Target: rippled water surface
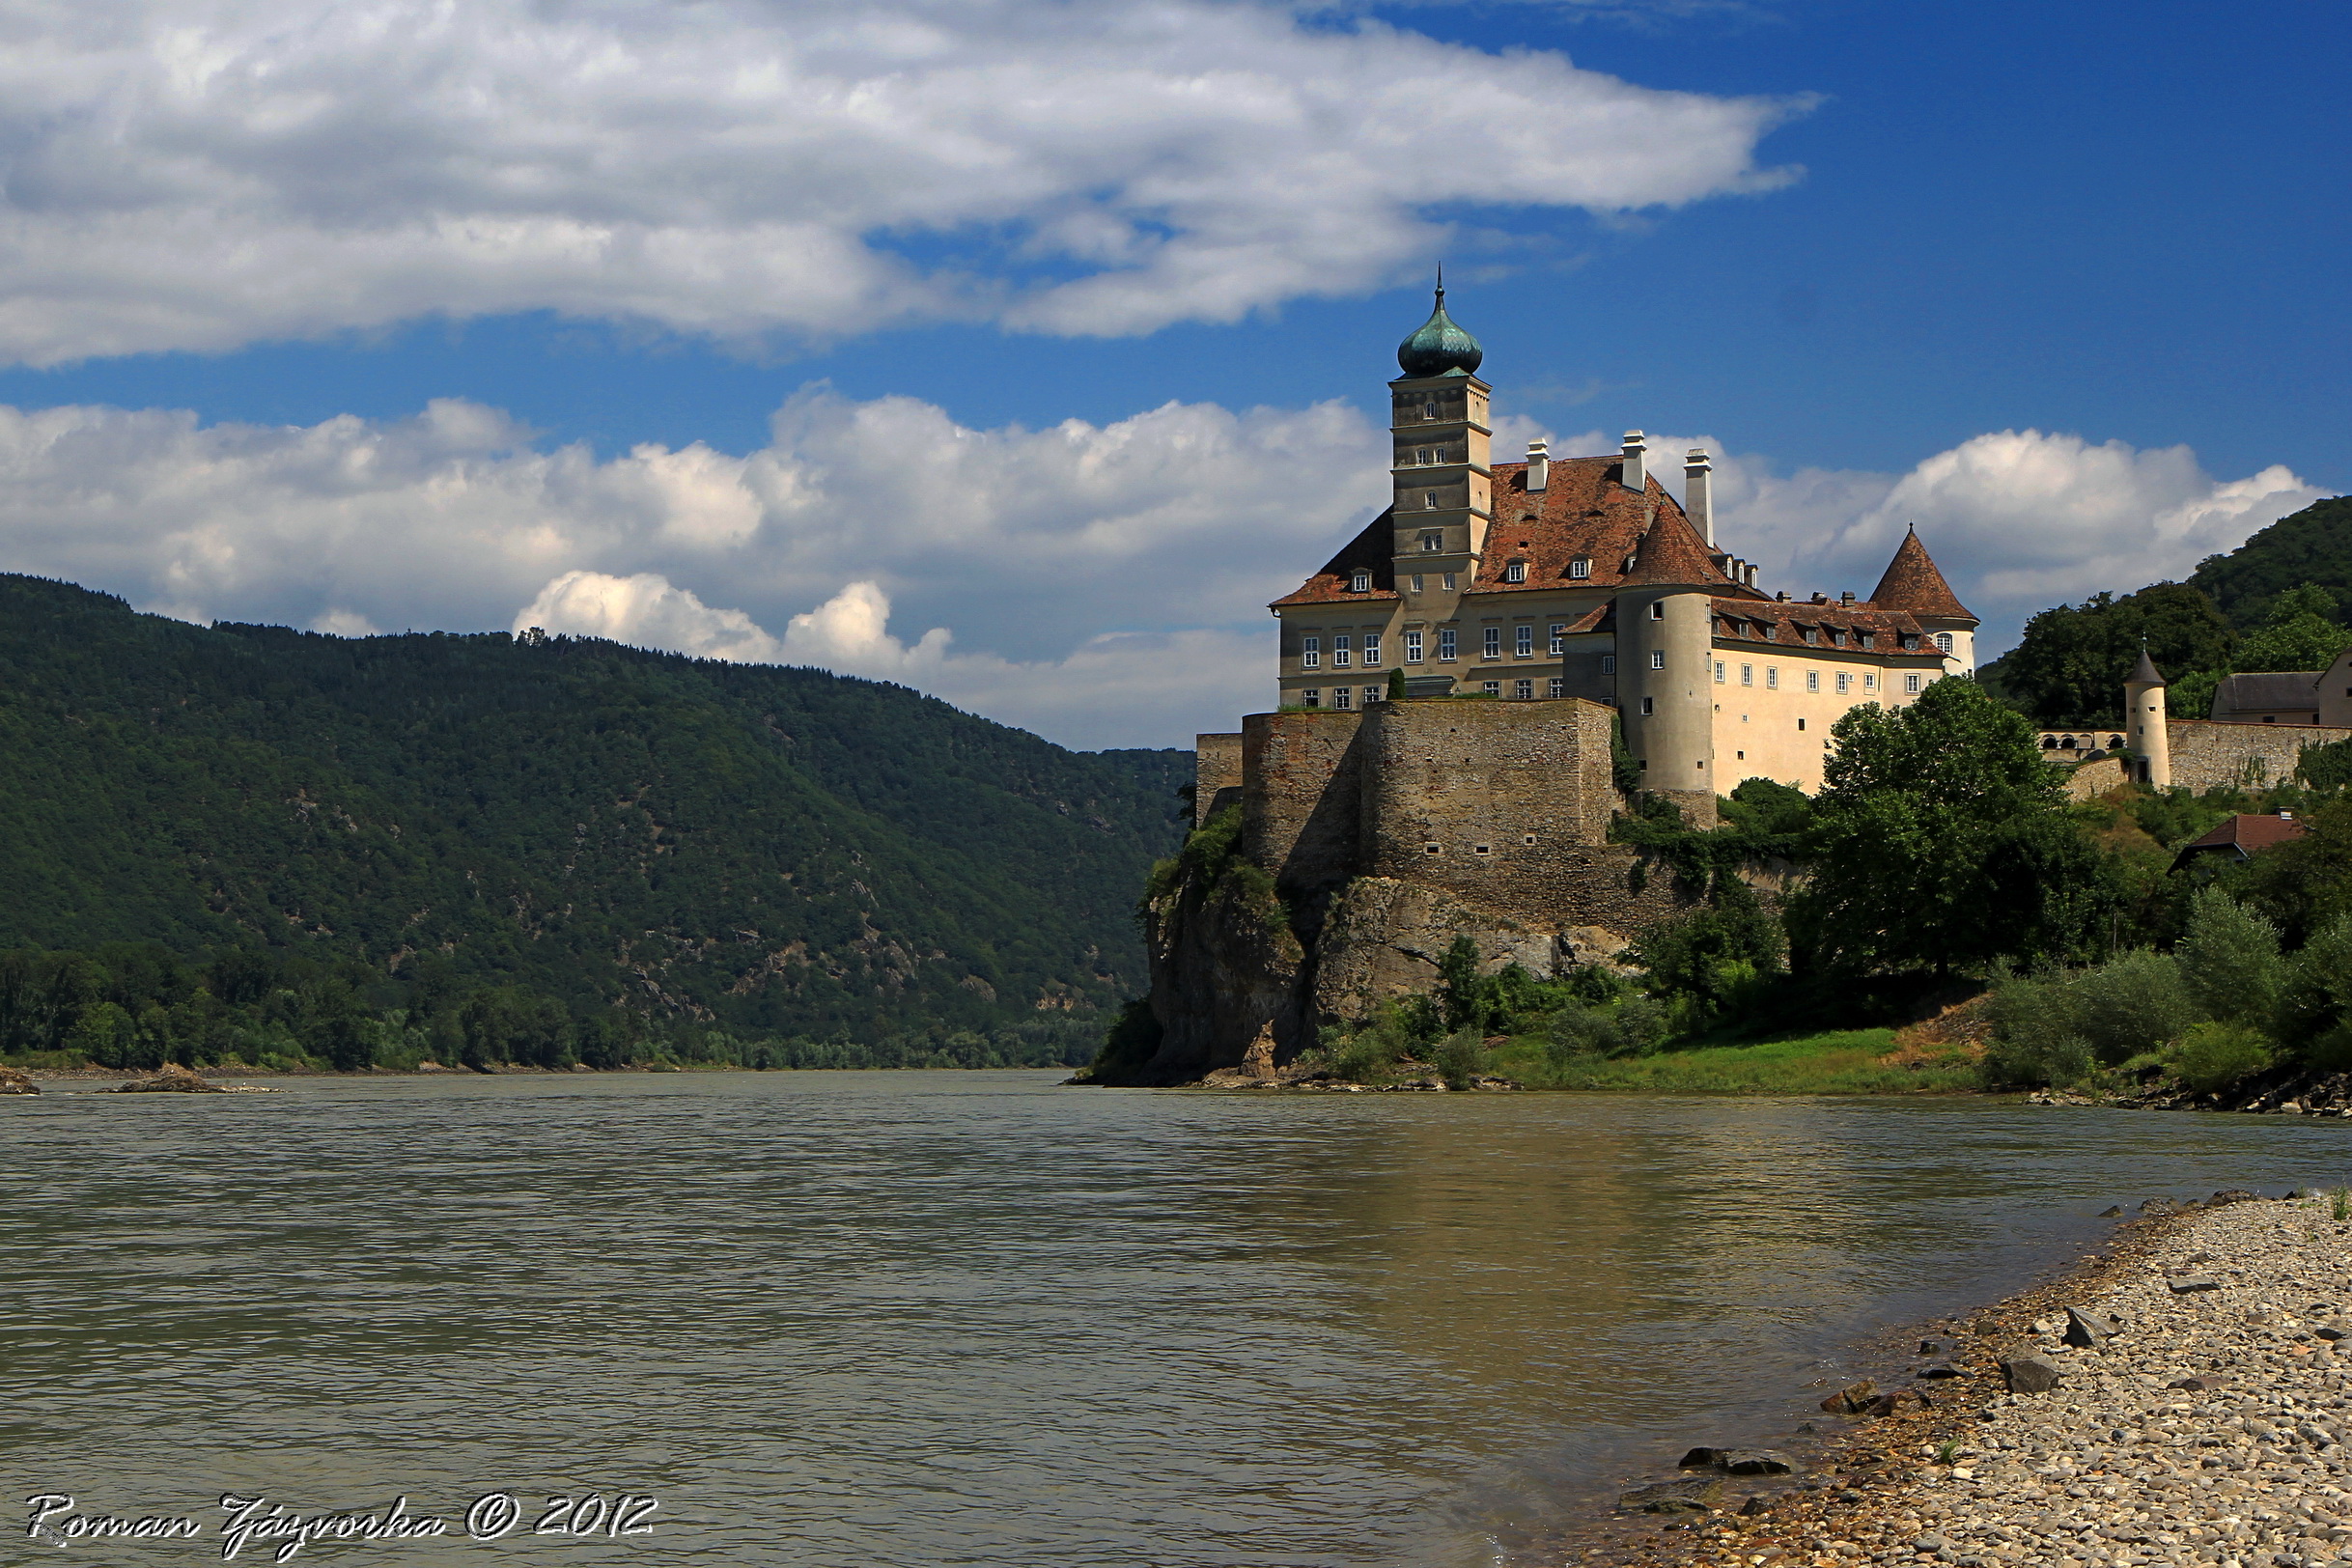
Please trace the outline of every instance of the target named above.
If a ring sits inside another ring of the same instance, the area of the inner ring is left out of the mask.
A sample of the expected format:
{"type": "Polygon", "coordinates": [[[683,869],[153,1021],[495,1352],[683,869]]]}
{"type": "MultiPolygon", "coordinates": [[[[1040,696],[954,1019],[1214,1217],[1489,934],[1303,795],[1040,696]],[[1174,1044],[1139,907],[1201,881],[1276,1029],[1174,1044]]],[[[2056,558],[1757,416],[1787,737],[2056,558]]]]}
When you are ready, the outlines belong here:
{"type": "Polygon", "coordinates": [[[1882,1325],[1982,1303],[2105,1232],[2097,1209],[2155,1193],[2345,1180],[2352,1128],[2338,1122],[2029,1108],[1972,1102],[1650,1099],[1559,1095],[1286,1097],[1057,1089],[1049,1074],[868,1073],[291,1080],[270,1096],[110,1096],[65,1085],[0,1105],[0,1305],[7,1327],[4,1501],[66,1492],[87,1512],[196,1516],[205,1538],[38,1549],[8,1520],[0,1561],[171,1562],[218,1558],[219,1493],[260,1494],[304,1510],[409,1509],[456,1521],[484,1493],[514,1492],[528,1512],[503,1540],[312,1545],[296,1561],[966,1565],[1468,1564],[1575,1514],[1594,1488],[1705,1436],[1773,1428],[1840,1345],[1882,1325]],[[590,1493],[658,1496],[653,1531],[619,1541],[529,1534],[543,1498],[590,1493]]]}

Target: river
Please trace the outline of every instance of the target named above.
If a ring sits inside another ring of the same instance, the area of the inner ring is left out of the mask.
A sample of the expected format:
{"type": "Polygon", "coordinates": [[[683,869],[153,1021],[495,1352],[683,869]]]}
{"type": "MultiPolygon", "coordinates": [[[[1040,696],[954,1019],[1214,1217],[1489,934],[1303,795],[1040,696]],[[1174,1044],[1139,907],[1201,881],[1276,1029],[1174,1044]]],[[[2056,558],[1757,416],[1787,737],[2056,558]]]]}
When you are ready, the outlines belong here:
{"type": "Polygon", "coordinates": [[[9,1327],[4,1499],[71,1495],[80,1513],[197,1518],[202,1539],[84,1543],[62,1558],[1,1520],[0,1561],[217,1561],[223,1492],[308,1512],[407,1509],[451,1524],[443,1538],[312,1544],[295,1561],[401,1564],[658,1562],[857,1568],[1470,1565],[1574,1520],[1595,1492],[1694,1442],[1781,1431],[1846,1345],[1882,1327],[1984,1303],[2104,1236],[2106,1205],[2233,1186],[2341,1185],[2352,1178],[2352,1127],[2334,1121],[2042,1108],[1971,1100],[1677,1099],[1540,1094],[1298,1096],[1060,1089],[1047,1073],[651,1075],[284,1079],[266,1096],[113,1096],[77,1083],[0,1104],[0,1308],[9,1327]],[[594,1497],[595,1534],[532,1534],[548,1497],[594,1497]],[[506,1492],[523,1515],[495,1542],[464,1537],[467,1506],[506,1492]],[[632,1523],[651,1529],[612,1539],[610,1502],[630,1495],[632,1523]]]}

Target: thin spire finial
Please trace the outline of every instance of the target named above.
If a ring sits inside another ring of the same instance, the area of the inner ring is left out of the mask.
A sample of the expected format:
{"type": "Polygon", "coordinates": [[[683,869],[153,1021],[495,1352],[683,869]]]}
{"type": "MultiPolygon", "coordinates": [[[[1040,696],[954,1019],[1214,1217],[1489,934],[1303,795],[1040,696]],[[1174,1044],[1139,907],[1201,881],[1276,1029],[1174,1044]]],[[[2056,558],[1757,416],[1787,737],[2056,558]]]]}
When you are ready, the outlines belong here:
{"type": "Polygon", "coordinates": [[[1445,293],[1442,276],[1442,262],[1437,265],[1436,281],[1436,299],[1442,305],[1445,293]]]}

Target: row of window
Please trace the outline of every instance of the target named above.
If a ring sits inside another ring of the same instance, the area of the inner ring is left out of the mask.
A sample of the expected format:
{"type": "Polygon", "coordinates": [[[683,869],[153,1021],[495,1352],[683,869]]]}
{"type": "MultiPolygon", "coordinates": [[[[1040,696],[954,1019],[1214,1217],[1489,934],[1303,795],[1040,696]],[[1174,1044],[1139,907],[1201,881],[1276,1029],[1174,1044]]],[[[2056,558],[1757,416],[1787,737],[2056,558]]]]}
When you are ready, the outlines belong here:
{"type": "MultiPolygon", "coordinates": [[[[1354,645],[1351,634],[1339,633],[1330,636],[1330,667],[1346,668],[1359,656],[1363,667],[1378,667],[1382,658],[1382,633],[1370,630],[1361,634],[1360,648],[1354,645]]],[[[1321,635],[1304,635],[1301,641],[1301,663],[1302,668],[1323,668],[1324,640],[1321,635]]],[[[1524,624],[1513,629],[1513,655],[1518,658],[1534,658],[1535,627],[1524,624]]],[[[1404,631],[1404,663],[1423,663],[1425,656],[1424,632],[1416,630],[1404,631]]],[[[1457,630],[1451,628],[1439,630],[1437,658],[1441,661],[1454,661],[1458,656],[1457,630]]],[[[1501,627],[1483,628],[1482,657],[1491,660],[1502,658],[1501,627]]],[[[1553,623],[1549,628],[1547,653],[1556,657],[1566,652],[1567,623],[1553,623]]],[[[1613,658],[1608,667],[1613,671],[1613,658]]]]}
{"type": "MultiPolygon", "coordinates": [[[[1330,708],[1347,711],[1356,705],[1357,687],[1337,686],[1329,690],[1330,708]]],[[[1326,691],[1322,688],[1306,688],[1301,692],[1301,702],[1305,708],[1318,709],[1325,706],[1326,691]]],[[[1382,686],[1367,686],[1360,688],[1361,703],[1367,707],[1384,699],[1386,688],[1382,686]]]]}
{"type": "MultiPolygon", "coordinates": [[[[1358,687],[1337,686],[1330,688],[1305,688],[1299,694],[1302,705],[1312,710],[1327,706],[1339,710],[1352,709],[1358,700],[1358,687]]],[[[1512,699],[1526,701],[1535,699],[1535,682],[1531,679],[1519,679],[1510,683],[1512,699]]],[[[1385,698],[1385,687],[1368,686],[1360,688],[1360,703],[1367,707],[1385,698]]],[[[1546,696],[1551,699],[1564,698],[1566,683],[1563,678],[1554,677],[1547,681],[1546,696]]],[[[1482,682],[1482,691],[1486,696],[1499,697],[1503,695],[1501,681],[1482,682]]]]}
{"type": "Polygon", "coordinates": [[[1440,446],[1399,450],[1396,466],[1419,466],[1442,465],[1468,462],[1467,450],[1440,446]]]}

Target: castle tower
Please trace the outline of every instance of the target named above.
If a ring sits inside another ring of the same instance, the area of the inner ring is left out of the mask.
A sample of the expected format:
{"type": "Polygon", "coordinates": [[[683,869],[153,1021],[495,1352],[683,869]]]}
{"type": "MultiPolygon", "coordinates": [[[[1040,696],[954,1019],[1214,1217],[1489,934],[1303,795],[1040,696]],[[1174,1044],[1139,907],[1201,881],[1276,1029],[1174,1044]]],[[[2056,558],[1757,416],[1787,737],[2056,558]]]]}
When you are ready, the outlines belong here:
{"type": "Polygon", "coordinates": [[[2126,679],[2124,689],[2126,745],[2142,760],[2142,781],[2156,788],[2169,788],[2172,782],[2170,762],[2166,683],[2143,647],[2136,665],[2126,679]]]}
{"type": "Polygon", "coordinates": [[[1696,826],[1715,824],[1717,786],[1714,751],[1712,591],[1723,581],[1711,568],[1709,547],[1681,513],[1660,510],[1640,539],[1615,602],[1615,637],[1622,719],[1627,746],[1640,761],[1644,788],[1674,800],[1696,826]]]}
{"type": "Polygon", "coordinates": [[[1917,620],[1946,658],[1946,673],[1973,674],[1975,667],[1973,637],[1980,622],[1959,601],[1917,536],[1916,528],[1908,532],[1868,601],[1878,608],[1907,612],[1917,620]]]}
{"type": "Polygon", "coordinates": [[[1407,614],[1448,618],[1475,577],[1493,518],[1493,483],[1491,469],[1490,387],[1474,375],[1484,356],[1478,342],[1447,317],[1441,270],[1432,317],[1401,344],[1396,354],[1403,374],[1390,382],[1392,404],[1393,562],[1397,589],[1405,598],[1407,614]]]}

